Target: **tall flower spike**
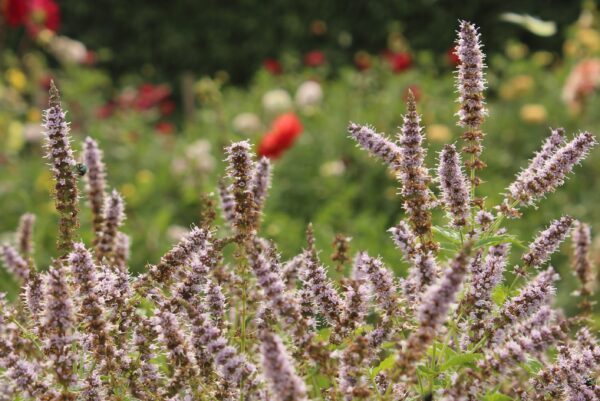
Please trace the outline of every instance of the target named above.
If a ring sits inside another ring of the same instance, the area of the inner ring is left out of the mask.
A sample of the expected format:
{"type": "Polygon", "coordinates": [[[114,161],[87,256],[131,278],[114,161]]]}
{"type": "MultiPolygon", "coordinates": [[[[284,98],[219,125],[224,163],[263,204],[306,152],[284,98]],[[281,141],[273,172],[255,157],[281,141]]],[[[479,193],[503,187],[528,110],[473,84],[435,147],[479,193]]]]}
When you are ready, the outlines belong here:
{"type": "Polygon", "coordinates": [[[402,220],[398,225],[388,230],[391,234],[393,240],[398,248],[402,251],[404,258],[410,265],[407,278],[403,283],[403,287],[405,294],[410,300],[414,300],[434,281],[437,276],[437,266],[435,260],[431,251],[423,251],[418,245],[414,234],[408,225],[402,220]]]}
{"type": "Polygon", "coordinates": [[[482,263],[480,258],[475,258],[471,266],[471,284],[464,297],[462,303],[463,310],[470,315],[472,322],[471,326],[472,336],[477,342],[482,337],[484,327],[483,320],[492,311],[493,303],[491,297],[492,291],[502,280],[503,274],[506,266],[508,253],[510,249],[510,243],[495,245],[488,248],[488,252],[484,262],[482,263]]]}
{"type": "Polygon", "coordinates": [[[34,268],[32,259],[33,255],[33,230],[36,218],[34,214],[28,213],[22,215],[19,221],[19,224],[17,232],[16,242],[18,246],[18,249],[22,257],[28,261],[30,268],[34,268]]]}
{"type": "Polygon", "coordinates": [[[74,169],[76,164],[70,144],[69,125],[66,120],[66,114],[61,107],[59,92],[55,85],[51,81],[49,107],[44,113],[44,123],[46,142],[47,157],[51,162],[55,183],[54,191],[55,201],[55,206],[59,214],[59,233],[57,244],[61,257],[65,257],[72,248],[74,233],[79,226],[79,219],[77,178],[74,169]]]}
{"type": "Polygon", "coordinates": [[[403,126],[399,135],[400,153],[400,167],[398,175],[402,184],[401,192],[404,199],[404,207],[407,213],[414,232],[423,239],[422,243],[427,248],[431,248],[431,215],[430,210],[433,206],[432,196],[428,186],[431,180],[428,170],[424,165],[425,151],[422,145],[423,140],[422,129],[420,125],[420,117],[417,112],[414,95],[409,91],[406,114],[403,118],[403,126]]]}
{"type": "Polygon", "coordinates": [[[354,123],[350,123],[348,130],[351,136],[361,147],[369,152],[371,156],[379,158],[389,166],[393,171],[397,171],[400,169],[401,157],[401,153],[398,146],[383,135],[376,132],[371,128],[367,126],[362,126],[354,123]]]}
{"type": "Polygon", "coordinates": [[[555,291],[554,282],[560,277],[555,273],[554,268],[550,267],[546,270],[541,272],[532,280],[526,284],[518,295],[507,300],[502,307],[497,317],[493,320],[491,330],[492,334],[496,334],[496,341],[503,336],[503,328],[507,325],[528,317],[539,310],[542,305],[548,301],[555,291]]]}
{"type": "Polygon", "coordinates": [[[276,401],[307,401],[306,387],[302,379],[297,375],[290,356],[278,335],[266,331],[260,334],[261,346],[262,364],[265,377],[268,379],[271,391],[276,401]]]}
{"type": "Polygon", "coordinates": [[[80,301],[81,308],[80,313],[81,322],[86,332],[90,337],[90,347],[100,362],[106,360],[110,364],[115,352],[111,337],[109,334],[110,329],[105,318],[103,300],[98,292],[99,284],[97,272],[97,266],[95,266],[91,254],[82,243],[76,243],[68,258],[72,270],[72,274],[76,287],[77,297],[80,301]]]}
{"type": "Polygon", "coordinates": [[[449,264],[441,278],[433,285],[429,287],[423,297],[416,316],[420,326],[411,333],[399,354],[396,366],[397,370],[409,380],[415,379],[413,374],[416,362],[420,360],[435,337],[437,331],[447,318],[448,311],[453,303],[467,273],[472,245],[467,242],[463,248],[449,264]]]}
{"type": "Polygon", "coordinates": [[[316,305],[331,325],[337,325],[340,319],[343,305],[342,301],[332,282],[327,276],[325,268],[320,264],[314,245],[314,238],[311,224],[307,230],[308,248],[306,251],[306,258],[301,273],[301,277],[303,284],[309,291],[316,305]]]}
{"type": "Polygon", "coordinates": [[[15,248],[7,244],[5,244],[0,247],[0,250],[5,267],[8,272],[14,275],[17,279],[23,283],[26,283],[30,275],[30,267],[26,261],[19,253],[15,248]]]}
{"type": "Polygon", "coordinates": [[[248,234],[255,229],[256,219],[257,212],[253,192],[250,186],[255,167],[252,159],[253,155],[250,149],[250,145],[248,141],[240,141],[233,144],[226,149],[227,155],[227,175],[232,181],[231,192],[235,201],[235,206],[234,225],[240,234],[248,234]]]}
{"type": "Polygon", "coordinates": [[[369,280],[374,298],[381,309],[384,318],[389,319],[397,316],[399,309],[399,298],[397,288],[391,272],[383,263],[380,258],[373,258],[362,252],[357,255],[355,263],[356,271],[362,274],[369,280]]]}
{"type": "Polygon", "coordinates": [[[529,251],[524,255],[522,259],[527,266],[533,266],[536,268],[540,268],[543,264],[549,260],[551,255],[557,250],[560,244],[566,237],[569,233],[573,222],[573,219],[569,216],[563,216],[561,219],[552,221],[549,227],[540,233],[529,247],[529,251]]]}
{"type": "Polygon", "coordinates": [[[582,297],[580,307],[583,313],[587,315],[591,312],[592,304],[589,298],[593,295],[595,289],[596,279],[596,272],[590,259],[591,237],[591,230],[589,225],[580,221],[576,221],[573,228],[572,233],[573,250],[572,251],[572,261],[571,265],[574,273],[580,283],[579,295],[582,297]]]}
{"type": "Polygon", "coordinates": [[[114,250],[114,262],[117,268],[122,271],[127,272],[127,263],[129,259],[130,253],[130,238],[125,234],[121,232],[118,232],[115,239],[114,250]]]}
{"type": "Polygon", "coordinates": [[[125,218],[124,207],[124,202],[119,193],[114,189],[110,196],[106,200],[103,210],[104,215],[103,219],[104,221],[102,233],[97,248],[97,258],[100,262],[106,257],[113,257],[117,233],[125,218]]]}
{"type": "Polygon", "coordinates": [[[440,155],[440,161],[438,171],[440,186],[442,193],[442,199],[452,220],[453,225],[457,227],[461,227],[466,225],[469,217],[470,207],[470,186],[462,171],[460,161],[460,157],[454,145],[445,145],[440,155]]]}
{"type": "Polygon", "coordinates": [[[83,145],[83,160],[88,169],[86,176],[86,190],[92,213],[93,218],[92,222],[92,226],[94,234],[94,245],[98,244],[101,238],[101,234],[103,230],[104,216],[103,210],[105,203],[105,189],[106,185],[105,180],[106,175],[102,152],[99,148],[97,143],[94,139],[87,137],[83,145]]]}
{"type": "Polygon", "coordinates": [[[562,127],[555,130],[552,128],[550,136],[546,139],[541,148],[535,155],[526,169],[522,170],[517,176],[516,180],[509,186],[508,191],[515,199],[519,198],[519,193],[525,189],[526,182],[536,175],[545,164],[566,142],[565,131],[562,127]]]}
{"type": "Polygon", "coordinates": [[[76,361],[76,355],[73,348],[75,344],[75,324],[70,291],[66,278],[65,269],[54,266],[51,266],[46,277],[45,290],[45,298],[41,333],[44,337],[43,350],[58,381],[65,390],[65,400],[70,400],[67,388],[76,382],[76,375],[74,370],[76,361]]]}
{"type": "Polygon", "coordinates": [[[234,227],[235,221],[235,199],[233,195],[223,181],[219,181],[219,196],[222,214],[225,221],[230,227],[234,227]]]}
{"type": "Polygon", "coordinates": [[[158,283],[166,283],[172,280],[175,270],[189,262],[191,257],[197,252],[205,246],[209,235],[209,231],[205,229],[194,227],[191,231],[180,240],[180,242],[161,258],[159,264],[150,267],[149,276],[158,283]]]}
{"type": "Polygon", "coordinates": [[[582,161],[597,143],[595,136],[588,132],[583,132],[559,149],[535,172],[524,176],[522,182],[515,186],[509,187],[509,195],[507,201],[509,203],[517,201],[523,204],[531,204],[551,192],[564,183],[564,179],[572,170],[574,166],[582,161]]]}
{"type": "Polygon", "coordinates": [[[460,61],[458,65],[457,84],[459,96],[460,109],[458,113],[459,120],[458,125],[467,129],[462,136],[465,144],[462,149],[467,159],[464,164],[471,175],[471,185],[475,187],[479,185],[480,181],[475,175],[475,171],[485,168],[485,163],[479,159],[482,151],[482,140],[484,135],[480,128],[487,113],[485,106],[483,91],[486,83],[484,76],[484,60],[485,56],[481,50],[480,35],[476,26],[466,21],[461,21],[456,44],[456,53],[460,61]]]}
{"type": "Polygon", "coordinates": [[[252,179],[251,186],[256,207],[259,212],[263,209],[264,204],[271,181],[271,164],[269,158],[263,156],[258,162],[252,179]]]}

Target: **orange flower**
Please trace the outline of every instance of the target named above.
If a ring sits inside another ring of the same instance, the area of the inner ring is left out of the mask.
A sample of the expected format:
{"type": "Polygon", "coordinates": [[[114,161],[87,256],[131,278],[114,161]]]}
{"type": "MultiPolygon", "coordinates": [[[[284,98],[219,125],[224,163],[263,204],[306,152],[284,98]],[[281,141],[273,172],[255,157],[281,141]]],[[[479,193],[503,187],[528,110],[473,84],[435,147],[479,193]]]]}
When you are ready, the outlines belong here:
{"type": "Polygon", "coordinates": [[[268,157],[272,159],[278,158],[282,155],[284,151],[291,147],[303,130],[303,126],[297,116],[293,113],[287,113],[280,116],[273,122],[271,130],[261,139],[258,148],[259,155],[268,157]]]}

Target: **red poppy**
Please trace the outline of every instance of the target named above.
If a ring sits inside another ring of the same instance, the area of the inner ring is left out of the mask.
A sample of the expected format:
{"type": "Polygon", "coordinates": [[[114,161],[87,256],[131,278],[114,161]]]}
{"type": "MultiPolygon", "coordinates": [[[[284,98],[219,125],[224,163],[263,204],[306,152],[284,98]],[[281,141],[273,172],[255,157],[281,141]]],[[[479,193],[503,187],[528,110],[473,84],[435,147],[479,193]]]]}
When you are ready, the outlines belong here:
{"type": "Polygon", "coordinates": [[[325,63],[325,55],[323,52],[314,50],[316,51],[307,52],[304,57],[304,64],[309,67],[317,67],[325,63]]]}
{"type": "Polygon", "coordinates": [[[449,65],[454,67],[460,64],[461,63],[458,55],[456,52],[457,49],[455,45],[454,47],[449,48],[446,54],[446,60],[449,65]]]}
{"type": "Polygon", "coordinates": [[[169,122],[161,121],[162,122],[158,122],[155,126],[155,129],[161,134],[166,135],[170,135],[174,133],[175,129],[174,125],[173,124],[169,122]]]}
{"type": "Polygon", "coordinates": [[[282,73],[282,67],[278,60],[270,58],[269,58],[265,60],[264,59],[263,66],[267,71],[273,75],[278,75],[282,73]]]}
{"type": "Polygon", "coordinates": [[[293,113],[286,113],[277,118],[272,124],[272,128],[261,140],[258,149],[259,155],[268,157],[273,159],[278,158],[282,155],[285,150],[292,146],[297,137],[301,134],[303,127],[297,116],[293,113]]]}
{"type": "Polygon", "coordinates": [[[6,21],[8,25],[12,27],[16,27],[24,24],[29,10],[29,5],[27,0],[5,0],[2,4],[2,11],[6,21]]]}
{"type": "Polygon", "coordinates": [[[389,51],[385,56],[390,64],[390,66],[393,72],[396,73],[402,72],[410,68],[412,64],[412,56],[407,52],[397,52],[393,53],[389,51]]]}
{"type": "Polygon", "coordinates": [[[6,0],[3,4],[3,13],[9,26],[15,27],[24,25],[31,36],[37,36],[41,29],[43,28],[56,32],[60,24],[60,12],[59,7],[55,0],[6,0]]]}

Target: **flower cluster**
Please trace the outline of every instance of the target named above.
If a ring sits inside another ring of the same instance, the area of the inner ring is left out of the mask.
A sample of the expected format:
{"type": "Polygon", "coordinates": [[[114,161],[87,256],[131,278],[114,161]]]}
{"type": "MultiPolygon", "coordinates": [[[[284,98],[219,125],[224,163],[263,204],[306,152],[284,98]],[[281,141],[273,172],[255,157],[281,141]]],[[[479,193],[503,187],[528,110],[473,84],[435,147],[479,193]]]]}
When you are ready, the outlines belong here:
{"type": "MultiPolygon", "coordinates": [[[[359,400],[548,400],[599,400],[600,345],[585,324],[592,311],[596,268],[590,256],[591,230],[586,224],[566,216],[552,222],[525,251],[509,286],[503,282],[511,244],[521,244],[502,226],[506,218],[519,215],[515,207],[532,202],[556,187],[597,141],[587,132],[565,144],[563,131],[554,131],[528,169],[521,173],[498,208],[487,208],[474,197],[478,186],[463,173],[465,166],[473,172],[472,165],[462,161],[454,144],[445,146],[438,167],[439,191],[431,185],[419,119],[412,96],[397,142],[365,126],[349,124],[350,135],[359,145],[388,165],[401,182],[407,217],[388,230],[404,261],[396,264],[356,248],[346,237],[336,236],[333,268],[320,258],[312,225],[308,226],[306,247],[290,260],[283,260],[274,243],[264,236],[259,224],[270,186],[270,162],[265,157],[256,161],[248,141],[238,142],[226,147],[226,176],[220,188],[223,225],[215,221],[214,212],[203,217],[200,227],[192,227],[161,259],[135,278],[128,273],[129,237],[122,232],[125,214],[123,198],[116,192],[106,193],[106,174],[97,143],[89,137],[82,146],[89,171],[86,191],[93,223],[91,236],[82,236],[78,229],[78,198],[74,152],[56,88],[52,87],[51,106],[46,115],[48,157],[56,180],[55,198],[59,216],[58,234],[60,257],[40,269],[32,260],[34,216],[23,215],[14,239],[1,246],[2,261],[21,285],[21,294],[12,303],[0,294],[0,398],[27,401],[232,400],[254,401],[359,400]],[[581,306],[578,317],[568,318],[553,304],[557,272],[550,266],[530,279],[528,271],[546,264],[570,232],[573,239],[572,269],[580,283],[581,306]],[[445,226],[434,226],[430,214],[435,207],[446,214],[445,226]],[[407,277],[394,276],[407,264],[407,277]],[[91,238],[88,245],[79,238],[91,238]]],[[[462,123],[474,131],[482,114],[481,55],[477,28],[463,21],[458,44],[462,123]]]]}

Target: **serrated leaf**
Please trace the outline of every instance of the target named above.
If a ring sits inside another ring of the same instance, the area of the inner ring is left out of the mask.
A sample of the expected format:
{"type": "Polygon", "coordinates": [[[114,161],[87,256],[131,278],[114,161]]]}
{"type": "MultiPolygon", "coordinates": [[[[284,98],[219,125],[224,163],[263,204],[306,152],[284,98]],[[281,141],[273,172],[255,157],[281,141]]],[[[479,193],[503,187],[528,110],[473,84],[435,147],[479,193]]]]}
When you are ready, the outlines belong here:
{"type": "Polygon", "coordinates": [[[468,353],[464,354],[459,354],[452,357],[443,364],[441,365],[440,370],[442,372],[458,367],[466,366],[470,365],[474,362],[482,358],[482,354],[478,353],[468,353]]]}

